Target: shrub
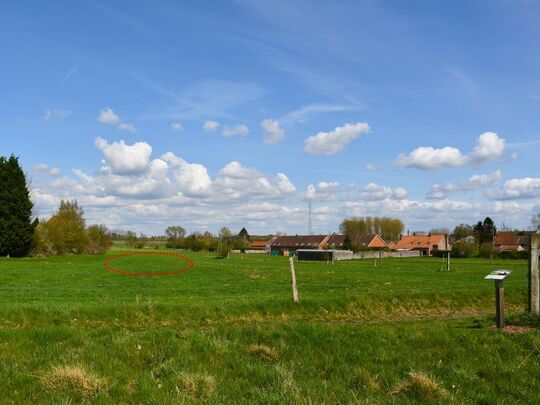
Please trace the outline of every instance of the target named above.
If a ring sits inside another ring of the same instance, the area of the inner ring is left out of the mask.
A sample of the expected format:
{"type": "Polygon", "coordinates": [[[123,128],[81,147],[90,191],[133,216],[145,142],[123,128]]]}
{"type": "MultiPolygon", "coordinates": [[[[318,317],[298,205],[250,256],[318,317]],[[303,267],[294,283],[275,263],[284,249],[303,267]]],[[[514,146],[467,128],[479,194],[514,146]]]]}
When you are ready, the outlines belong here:
{"type": "Polygon", "coordinates": [[[102,254],[106,252],[112,245],[112,241],[108,234],[106,227],[102,225],[91,225],[87,230],[88,242],[84,252],[91,254],[102,254]]]}
{"type": "Polygon", "coordinates": [[[217,255],[216,257],[221,259],[228,258],[229,255],[231,250],[231,245],[225,242],[220,244],[217,250],[217,255]]]}

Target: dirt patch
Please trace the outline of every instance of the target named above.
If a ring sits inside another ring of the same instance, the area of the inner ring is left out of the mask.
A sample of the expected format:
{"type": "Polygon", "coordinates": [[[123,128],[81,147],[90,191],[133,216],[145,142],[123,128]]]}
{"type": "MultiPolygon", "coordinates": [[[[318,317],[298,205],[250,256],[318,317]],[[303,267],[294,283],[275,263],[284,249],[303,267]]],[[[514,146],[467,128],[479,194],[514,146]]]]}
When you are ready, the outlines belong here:
{"type": "MultiPolygon", "coordinates": [[[[533,329],[532,327],[515,325],[508,325],[503,328],[502,327],[502,331],[507,333],[514,334],[526,333],[532,331],[533,329]]],[[[497,329],[497,325],[491,325],[490,328],[493,329],[497,329]]]]}

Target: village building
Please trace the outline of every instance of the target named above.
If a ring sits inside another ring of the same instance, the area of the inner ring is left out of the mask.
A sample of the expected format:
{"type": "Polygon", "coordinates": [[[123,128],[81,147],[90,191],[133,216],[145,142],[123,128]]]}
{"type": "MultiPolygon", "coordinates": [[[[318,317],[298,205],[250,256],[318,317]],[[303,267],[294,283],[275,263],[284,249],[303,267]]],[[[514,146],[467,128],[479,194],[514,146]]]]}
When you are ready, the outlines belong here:
{"type": "MultiPolygon", "coordinates": [[[[389,245],[383,240],[381,236],[377,234],[371,235],[358,235],[350,237],[352,245],[358,248],[363,250],[372,249],[389,249],[389,245]]],[[[332,234],[329,238],[326,243],[325,248],[330,249],[344,249],[344,245],[346,236],[344,235],[332,234]]]]}
{"type": "Polygon", "coordinates": [[[325,244],[329,237],[329,235],[283,235],[274,237],[268,244],[269,250],[274,254],[280,253],[281,254],[288,254],[300,249],[325,249],[325,244]]]}
{"type": "Polygon", "coordinates": [[[444,234],[436,234],[418,235],[414,234],[412,235],[402,235],[399,241],[392,246],[392,250],[397,251],[411,251],[415,250],[420,251],[422,256],[432,256],[434,252],[450,250],[451,246],[448,241],[448,235],[444,234]]]}
{"type": "Polygon", "coordinates": [[[495,250],[499,252],[504,251],[521,251],[529,249],[529,236],[520,236],[513,232],[498,232],[494,238],[493,243],[495,250]]]}
{"type": "MultiPolygon", "coordinates": [[[[296,252],[298,250],[314,249],[321,250],[341,250],[346,248],[344,246],[346,237],[343,235],[332,234],[330,235],[306,235],[276,236],[267,242],[266,249],[273,254],[287,254],[296,252]]],[[[361,249],[369,250],[370,249],[389,249],[388,245],[379,235],[375,234],[374,235],[358,236],[351,237],[351,243],[361,249]]]]}

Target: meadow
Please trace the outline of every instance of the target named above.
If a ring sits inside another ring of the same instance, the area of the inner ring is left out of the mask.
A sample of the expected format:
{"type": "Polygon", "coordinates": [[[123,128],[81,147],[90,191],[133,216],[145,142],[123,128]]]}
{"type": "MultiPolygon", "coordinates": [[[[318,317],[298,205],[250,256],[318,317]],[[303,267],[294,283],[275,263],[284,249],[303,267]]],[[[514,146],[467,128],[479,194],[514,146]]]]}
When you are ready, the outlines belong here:
{"type": "MultiPolygon", "coordinates": [[[[540,334],[537,321],[524,316],[526,305],[526,262],[454,259],[451,272],[441,271],[441,258],[384,259],[376,268],[372,260],[340,262],[335,264],[308,262],[295,263],[301,303],[292,303],[288,258],[257,255],[232,255],[230,259],[217,259],[207,253],[182,253],[194,261],[195,267],[176,275],[160,277],[134,277],[109,272],[102,264],[108,257],[128,251],[118,247],[105,256],[67,256],[0,260],[0,402],[5,403],[254,403],[413,403],[419,401],[446,403],[535,403],[540,394],[540,334]],[[514,333],[494,329],[494,286],[482,277],[498,267],[515,271],[505,282],[507,323],[522,326],[514,333]]],[[[119,270],[147,273],[176,271],[186,265],[180,258],[161,255],[136,255],[116,258],[109,263],[119,270]]]]}

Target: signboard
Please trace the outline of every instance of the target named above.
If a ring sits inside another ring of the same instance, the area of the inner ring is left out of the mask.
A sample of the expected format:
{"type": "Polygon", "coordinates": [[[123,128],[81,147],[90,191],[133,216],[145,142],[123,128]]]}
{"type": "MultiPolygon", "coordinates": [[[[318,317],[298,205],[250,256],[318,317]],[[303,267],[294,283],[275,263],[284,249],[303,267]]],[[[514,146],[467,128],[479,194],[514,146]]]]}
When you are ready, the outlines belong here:
{"type": "Polygon", "coordinates": [[[500,280],[504,280],[508,275],[512,273],[512,271],[510,270],[497,270],[493,271],[485,277],[485,279],[500,280]]]}

